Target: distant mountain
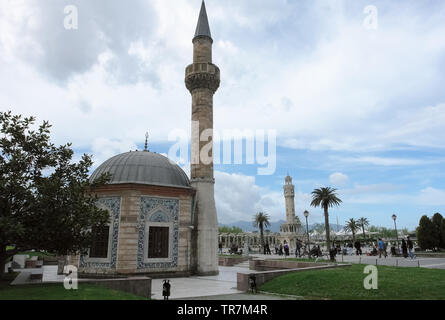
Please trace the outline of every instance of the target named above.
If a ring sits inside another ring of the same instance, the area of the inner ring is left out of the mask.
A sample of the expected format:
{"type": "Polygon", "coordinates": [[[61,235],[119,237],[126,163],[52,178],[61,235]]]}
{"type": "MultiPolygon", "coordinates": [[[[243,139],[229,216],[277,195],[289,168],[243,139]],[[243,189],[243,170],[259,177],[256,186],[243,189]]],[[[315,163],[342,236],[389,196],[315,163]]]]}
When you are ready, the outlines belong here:
{"type": "MultiPolygon", "coordinates": [[[[226,224],[219,224],[220,227],[224,226],[231,227],[235,226],[240,228],[245,232],[249,232],[258,231],[258,229],[254,227],[252,222],[250,221],[237,221],[232,223],[226,224]]],[[[272,232],[280,232],[280,228],[281,224],[286,222],[283,220],[278,220],[280,221],[275,221],[271,222],[271,226],[266,229],[270,230],[272,232]]],[[[342,225],[333,224],[329,224],[332,230],[337,232],[343,229],[342,225]]],[[[308,225],[309,232],[310,231],[311,231],[318,226],[320,226],[320,223],[316,224],[312,224],[308,225]]],[[[305,224],[303,224],[303,227],[305,227],[305,224]]]]}

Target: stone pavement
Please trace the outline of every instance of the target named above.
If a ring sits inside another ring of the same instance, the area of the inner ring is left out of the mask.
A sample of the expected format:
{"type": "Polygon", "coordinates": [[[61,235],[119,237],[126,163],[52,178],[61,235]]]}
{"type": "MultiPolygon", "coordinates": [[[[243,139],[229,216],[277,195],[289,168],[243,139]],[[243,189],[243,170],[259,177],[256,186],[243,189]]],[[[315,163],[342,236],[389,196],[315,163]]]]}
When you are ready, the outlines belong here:
{"type": "Polygon", "coordinates": [[[409,267],[419,267],[430,268],[445,269],[445,258],[417,258],[413,259],[400,257],[391,257],[389,254],[387,258],[380,258],[377,256],[358,256],[354,255],[350,256],[346,256],[337,255],[337,262],[343,262],[341,261],[352,263],[373,264],[390,266],[409,267]]]}
{"type": "MultiPolygon", "coordinates": [[[[230,267],[219,266],[219,275],[213,276],[199,276],[176,278],[169,278],[171,285],[171,294],[170,299],[189,300],[278,300],[299,299],[299,297],[291,297],[263,294],[259,294],[253,295],[237,290],[237,272],[249,272],[248,265],[246,263],[230,267]]],[[[382,265],[406,267],[420,267],[445,269],[445,258],[417,258],[413,260],[400,257],[392,257],[382,258],[366,256],[345,256],[337,255],[337,262],[359,263],[366,264],[374,264],[382,265]]],[[[43,282],[63,282],[64,275],[57,275],[57,266],[44,266],[39,269],[18,269],[14,271],[21,271],[18,277],[14,280],[13,284],[40,283],[40,281],[35,282],[28,279],[31,272],[43,272],[43,282]]],[[[152,298],[162,300],[162,289],[163,279],[152,279],[152,298]]],[[[258,258],[269,259],[285,258],[283,256],[255,254],[251,256],[258,258]]]]}
{"type": "Polygon", "coordinates": [[[50,265],[46,266],[43,266],[40,268],[14,269],[15,272],[20,272],[20,273],[11,284],[14,285],[29,284],[33,284],[45,282],[59,282],[63,283],[64,275],[57,275],[57,266],[50,265]],[[43,273],[42,280],[30,280],[31,273],[43,273]]]}
{"type": "MultiPolygon", "coordinates": [[[[441,269],[445,269],[445,258],[437,258],[421,257],[413,259],[400,257],[393,257],[389,254],[387,258],[380,258],[377,256],[367,256],[365,255],[359,256],[353,255],[337,255],[335,260],[339,263],[343,262],[348,263],[352,263],[371,264],[375,265],[377,259],[377,265],[395,266],[404,267],[420,267],[441,269]]],[[[252,256],[259,258],[266,259],[284,259],[284,256],[274,255],[253,254],[252,256]]],[[[322,262],[326,260],[325,256],[318,261],[322,262]]],[[[287,258],[294,258],[296,257],[291,255],[287,258]]]]}
{"type": "MultiPolygon", "coordinates": [[[[235,294],[244,293],[236,289],[237,285],[237,272],[247,272],[249,268],[233,266],[235,267],[229,267],[219,266],[219,275],[213,276],[198,276],[178,278],[169,278],[171,286],[171,294],[170,299],[182,299],[198,297],[235,294]]],[[[152,279],[152,299],[163,299],[162,290],[163,279],[152,279]]]]}
{"type": "Polygon", "coordinates": [[[304,298],[300,297],[296,297],[264,294],[234,293],[236,294],[219,295],[199,297],[183,298],[179,300],[300,300],[304,298]]]}

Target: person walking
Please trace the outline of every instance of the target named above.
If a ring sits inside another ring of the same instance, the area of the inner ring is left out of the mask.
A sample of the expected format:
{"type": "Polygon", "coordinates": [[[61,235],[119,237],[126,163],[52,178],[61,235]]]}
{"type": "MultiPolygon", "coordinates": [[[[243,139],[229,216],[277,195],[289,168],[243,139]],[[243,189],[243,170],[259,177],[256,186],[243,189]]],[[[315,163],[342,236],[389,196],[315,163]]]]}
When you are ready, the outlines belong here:
{"type": "Polygon", "coordinates": [[[378,238],[378,247],[377,245],[379,252],[379,257],[380,259],[383,253],[385,256],[384,252],[384,243],[382,239],[380,238],[378,238]]]}
{"type": "Polygon", "coordinates": [[[301,253],[300,252],[302,244],[300,240],[298,238],[296,241],[296,246],[295,255],[298,259],[301,255],[301,253]]]}
{"type": "Polygon", "coordinates": [[[284,240],[284,248],[285,256],[289,256],[289,247],[286,240],[284,240]]]}
{"type": "Polygon", "coordinates": [[[354,244],[356,251],[356,255],[362,255],[361,244],[359,240],[356,240],[356,242],[354,244]]]}
{"type": "Polygon", "coordinates": [[[218,246],[219,252],[219,254],[222,254],[223,253],[222,250],[223,247],[222,242],[219,242],[218,246]]]}
{"type": "Polygon", "coordinates": [[[384,256],[386,259],[388,254],[387,253],[387,243],[386,242],[382,240],[383,244],[384,256]]]}
{"type": "Polygon", "coordinates": [[[266,242],[266,253],[267,255],[271,255],[271,253],[270,246],[268,242],[266,242]]]}
{"type": "Polygon", "coordinates": [[[413,252],[414,248],[413,243],[408,235],[407,240],[407,246],[409,251],[409,255],[412,260],[413,258],[414,260],[415,256],[413,252]]]}
{"type": "Polygon", "coordinates": [[[407,244],[405,240],[406,239],[402,239],[402,246],[401,244],[402,249],[402,253],[404,258],[407,258],[408,256],[407,244]]]}
{"type": "Polygon", "coordinates": [[[280,242],[279,247],[279,255],[282,256],[283,254],[283,246],[280,242]]]}
{"type": "Polygon", "coordinates": [[[353,253],[353,246],[352,242],[349,242],[348,247],[349,255],[353,256],[352,255],[353,253]]]}

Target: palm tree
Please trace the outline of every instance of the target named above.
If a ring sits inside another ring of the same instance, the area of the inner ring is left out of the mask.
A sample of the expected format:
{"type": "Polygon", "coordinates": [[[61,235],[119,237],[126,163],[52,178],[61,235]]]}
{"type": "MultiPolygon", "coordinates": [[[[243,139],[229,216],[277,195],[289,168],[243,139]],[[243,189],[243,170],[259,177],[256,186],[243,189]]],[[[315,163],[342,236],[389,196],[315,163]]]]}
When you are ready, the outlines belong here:
{"type": "Polygon", "coordinates": [[[263,233],[264,227],[269,227],[270,225],[269,218],[268,214],[262,212],[258,212],[255,216],[254,214],[253,226],[259,228],[260,230],[260,236],[261,246],[264,246],[264,242],[263,233]]]}
{"type": "Polygon", "coordinates": [[[335,192],[337,189],[329,187],[324,187],[316,189],[312,192],[312,199],[311,206],[315,207],[319,206],[323,208],[324,212],[325,220],[325,226],[327,246],[328,251],[330,251],[330,236],[329,219],[328,208],[339,205],[343,201],[338,198],[335,192]]]}
{"type": "Polygon", "coordinates": [[[352,218],[350,218],[346,223],[345,228],[344,226],[345,231],[351,231],[352,233],[353,238],[353,242],[355,242],[355,235],[356,231],[360,228],[357,221],[352,218]]]}
{"type": "Polygon", "coordinates": [[[362,217],[360,218],[359,218],[357,222],[359,227],[361,227],[363,232],[363,236],[365,239],[365,227],[368,227],[369,225],[369,220],[366,218],[362,217]]]}

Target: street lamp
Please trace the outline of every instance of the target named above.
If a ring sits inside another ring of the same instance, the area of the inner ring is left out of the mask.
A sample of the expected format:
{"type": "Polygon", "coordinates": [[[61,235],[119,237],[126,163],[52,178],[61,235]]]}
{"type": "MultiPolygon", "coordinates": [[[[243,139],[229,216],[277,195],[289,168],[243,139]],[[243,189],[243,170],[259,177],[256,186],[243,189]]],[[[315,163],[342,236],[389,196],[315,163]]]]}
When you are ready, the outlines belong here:
{"type": "Polygon", "coordinates": [[[310,251],[310,242],[308,228],[308,219],[309,213],[306,209],[304,212],[304,215],[306,219],[306,225],[307,233],[308,247],[308,251],[310,251]]]}
{"type": "Polygon", "coordinates": [[[399,248],[398,235],[397,231],[396,222],[397,217],[394,213],[392,216],[393,221],[394,219],[394,224],[395,228],[396,236],[397,247],[399,248]]]}

